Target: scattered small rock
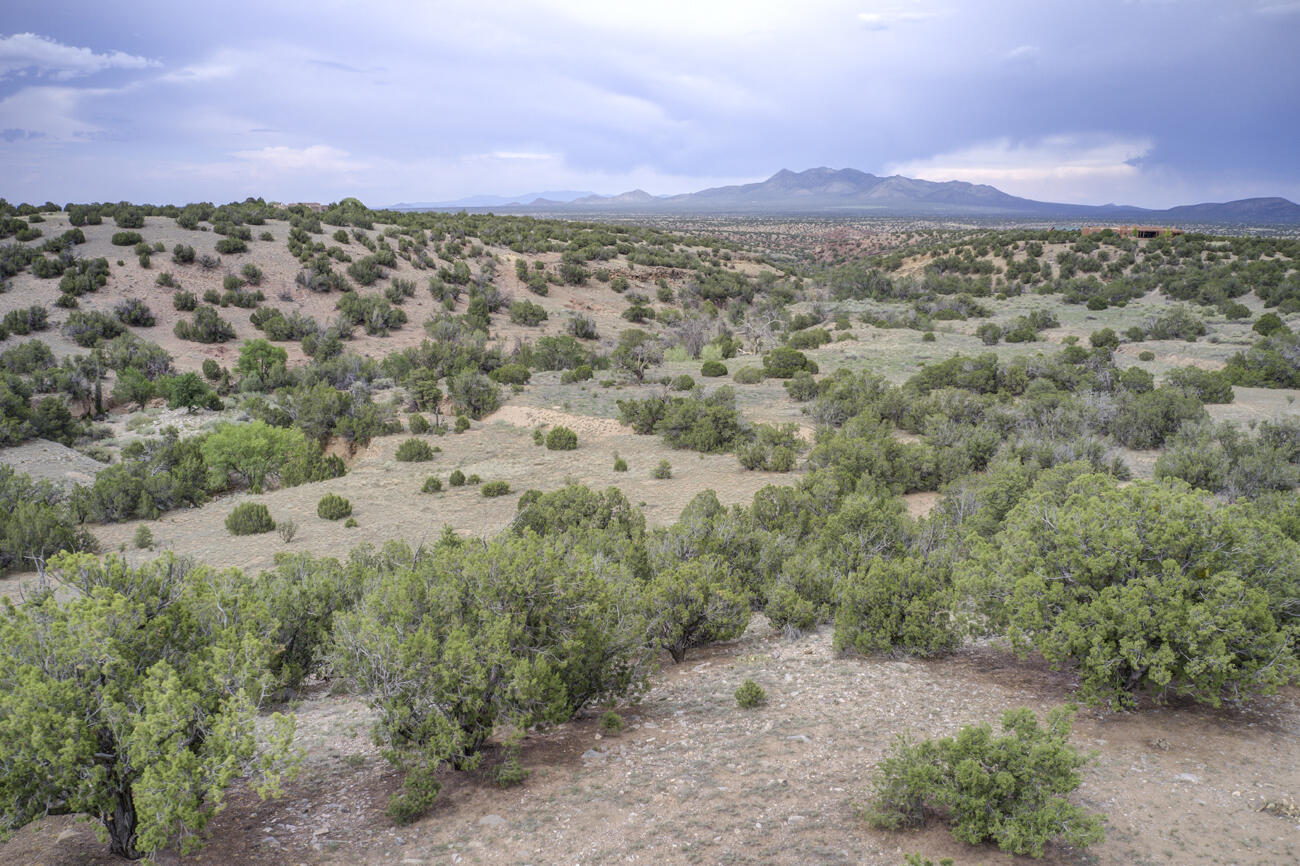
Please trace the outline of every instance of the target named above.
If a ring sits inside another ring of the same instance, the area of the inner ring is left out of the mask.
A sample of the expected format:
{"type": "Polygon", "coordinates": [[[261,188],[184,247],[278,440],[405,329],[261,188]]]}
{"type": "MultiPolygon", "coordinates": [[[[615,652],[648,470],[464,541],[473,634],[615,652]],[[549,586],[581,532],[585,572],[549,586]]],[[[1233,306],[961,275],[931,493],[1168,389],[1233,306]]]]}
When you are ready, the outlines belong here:
{"type": "Polygon", "coordinates": [[[1199,784],[1199,779],[1195,774],[1185,773],[1176,776],[1175,781],[1191,784],[1199,784]]]}
{"type": "Polygon", "coordinates": [[[478,824],[482,826],[489,826],[494,827],[504,825],[506,822],[502,816],[495,814],[488,814],[479,819],[478,824]]]}

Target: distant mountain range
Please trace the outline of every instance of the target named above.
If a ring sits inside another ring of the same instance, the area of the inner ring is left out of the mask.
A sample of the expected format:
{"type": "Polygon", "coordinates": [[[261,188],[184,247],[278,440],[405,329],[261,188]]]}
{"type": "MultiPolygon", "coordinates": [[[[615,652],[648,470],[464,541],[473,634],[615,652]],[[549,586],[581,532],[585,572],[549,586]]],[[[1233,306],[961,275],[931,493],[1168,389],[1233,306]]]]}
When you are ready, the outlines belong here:
{"type": "Polygon", "coordinates": [[[515,196],[477,195],[451,201],[433,202],[399,203],[386,209],[404,211],[435,210],[454,208],[468,208],[517,207],[529,205],[539,200],[553,204],[561,204],[596,195],[590,191],[579,191],[562,190],[526,193],[515,196]]]}
{"type": "Polygon", "coordinates": [[[515,197],[476,196],[456,202],[421,205],[397,205],[395,209],[493,208],[512,212],[635,213],[844,216],[991,217],[1154,222],[1258,224],[1300,224],[1300,206],[1281,197],[1252,198],[1222,203],[1204,203],[1159,210],[1119,205],[1094,206],[1044,202],[1009,195],[991,186],[957,181],[935,182],[896,176],[882,177],[852,169],[833,169],[821,167],[798,172],[783,169],[763,182],[711,188],[692,193],[657,197],[638,189],[609,197],[588,193],[551,192],[515,197]]]}

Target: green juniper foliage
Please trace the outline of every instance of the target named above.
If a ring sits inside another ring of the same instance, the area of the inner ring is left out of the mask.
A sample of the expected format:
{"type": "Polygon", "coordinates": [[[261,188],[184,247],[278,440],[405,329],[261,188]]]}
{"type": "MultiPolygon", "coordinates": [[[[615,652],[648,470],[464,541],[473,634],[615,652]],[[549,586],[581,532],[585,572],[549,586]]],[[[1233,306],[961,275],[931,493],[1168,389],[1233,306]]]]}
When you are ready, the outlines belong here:
{"type": "Polygon", "coordinates": [[[1101,818],[1064,799],[1082,783],[1079,771],[1090,759],[1067,743],[1073,716],[1068,707],[1050,711],[1043,727],[1030,709],[1021,708],[1004,712],[998,737],[987,724],[966,726],[954,737],[916,742],[902,735],[875,771],[873,796],[862,812],[871,824],[886,829],[920,826],[931,811],[944,810],[953,836],[974,845],[990,840],[1005,851],[1042,858],[1046,844],[1057,838],[1081,848],[1104,840],[1101,818]]]}
{"type": "Polygon", "coordinates": [[[58,808],[87,815],[101,824],[115,855],[132,858],[174,845],[192,852],[231,784],[249,774],[261,795],[277,792],[281,780],[294,771],[291,750],[293,719],[275,714],[267,751],[259,751],[254,725],[256,711],[269,692],[272,619],[253,594],[252,584],[236,574],[222,574],[167,556],[135,569],[111,554],[102,562],[84,554],[57,556],[50,564],[73,592],[65,602],[46,591],[17,606],[6,599],[0,613],[0,732],[0,812],[7,833],[58,808]]]}

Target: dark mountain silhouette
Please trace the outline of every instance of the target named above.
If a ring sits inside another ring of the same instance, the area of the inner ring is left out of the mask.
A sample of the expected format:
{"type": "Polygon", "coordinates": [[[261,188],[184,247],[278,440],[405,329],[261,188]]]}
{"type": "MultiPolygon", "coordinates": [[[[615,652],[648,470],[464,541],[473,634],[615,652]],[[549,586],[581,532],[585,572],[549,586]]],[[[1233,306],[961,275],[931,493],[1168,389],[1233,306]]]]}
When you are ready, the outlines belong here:
{"type": "Polygon", "coordinates": [[[783,169],[762,182],[705,189],[694,193],[657,197],[638,189],[613,196],[587,195],[562,202],[552,194],[523,206],[510,205],[504,209],[526,212],[724,214],[861,215],[939,217],[1017,217],[1051,219],[1148,222],[1300,224],[1300,205],[1278,197],[1245,199],[1224,203],[1206,203],[1158,210],[1118,205],[1093,206],[1039,201],[1013,196],[987,185],[959,181],[935,182],[898,176],[882,177],[853,169],[833,169],[822,167],[798,172],[783,169]]]}
{"type": "Polygon", "coordinates": [[[580,198],[595,195],[589,191],[579,191],[561,190],[525,193],[517,196],[476,195],[450,201],[402,203],[392,205],[387,209],[404,211],[437,210],[452,208],[487,208],[505,206],[519,207],[533,204],[536,200],[551,204],[563,204],[580,198]]]}

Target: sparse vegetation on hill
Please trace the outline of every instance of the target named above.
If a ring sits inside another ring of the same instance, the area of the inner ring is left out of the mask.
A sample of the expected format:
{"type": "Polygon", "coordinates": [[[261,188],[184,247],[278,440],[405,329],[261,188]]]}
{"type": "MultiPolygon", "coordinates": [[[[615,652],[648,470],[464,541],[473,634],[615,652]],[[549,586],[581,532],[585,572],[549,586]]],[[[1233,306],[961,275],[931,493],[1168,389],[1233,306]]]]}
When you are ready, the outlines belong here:
{"type": "MultiPolygon", "coordinates": [[[[399,822],[418,818],[455,771],[507,756],[495,778],[532,785],[523,735],[608,706],[629,715],[654,666],[729,640],[823,640],[826,670],[882,671],[887,660],[923,655],[931,672],[998,654],[999,669],[1018,664],[1001,645],[1067,670],[1051,695],[1141,711],[1160,700],[1274,707],[1267,696],[1296,682],[1300,440],[1287,389],[1300,383],[1293,328],[1300,310],[1295,240],[1193,236],[1148,241],[1064,231],[899,229],[879,255],[758,253],[742,244],[655,228],[470,214],[376,212],[352,198],[316,210],[257,202],[172,208],[84,204],[47,212],[39,228],[0,205],[5,344],[0,347],[0,444],[77,448],[91,469],[64,487],[1,476],[0,564],[13,571],[48,562],[60,551],[127,545],[135,528],[108,524],[195,509],[155,525],[156,544],[220,559],[228,514],[246,559],[269,568],[260,578],[169,565],[185,597],[235,592],[259,695],[297,690],[330,665],[336,687],[369,704],[377,743],[404,780],[390,807],[399,822]],[[107,252],[118,229],[139,233],[143,248],[121,266],[75,252],[107,252]],[[422,541],[430,514],[486,541],[422,541]],[[447,463],[440,477],[393,468],[391,457],[447,463]],[[138,258],[171,248],[173,270],[155,276],[138,258]],[[236,490],[260,494],[258,504],[211,501],[236,490]],[[330,491],[286,488],[331,478],[330,491]]],[[[1036,854],[1052,839],[1090,841],[1095,824],[1066,800],[1076,765],[1056,716],[1043,728],[1016,714],[1000,738],[980,727],[885,758],[917,772],[887,781],[907,822],[929,809],[947,814],[960,837],[1036,854]],[[962,763],[1008,758],[1016,782],[997,798],[962,763]],[[1066,773],[1038,776],[1032,753],[1066,773]]],[[[81,617],[84,599],[40,596],[10,616],[81,617]]],[[[154,850],[178,832],[139,819],[134,850],[154,850]]],[[[805,684],[773,696],[762,716],[776,723],[805,684]]],[[[17,823],[38,813],[32,801],[3,811],[17,823]]],[[[961,704],[949,730],[982,718],[961,704]]],[[[714,690],[727,706],[742,672],[714,690]]],[[[235,635],[203,633],[216,654],[235,635]]]]}

